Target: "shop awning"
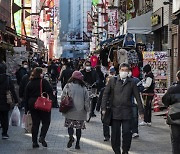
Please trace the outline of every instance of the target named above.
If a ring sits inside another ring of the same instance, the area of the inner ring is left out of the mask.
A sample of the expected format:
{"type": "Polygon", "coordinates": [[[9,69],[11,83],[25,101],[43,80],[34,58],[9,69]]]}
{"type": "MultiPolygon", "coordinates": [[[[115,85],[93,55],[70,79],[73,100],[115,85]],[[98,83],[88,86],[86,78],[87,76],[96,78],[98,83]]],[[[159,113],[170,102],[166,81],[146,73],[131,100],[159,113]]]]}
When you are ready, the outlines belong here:
{"type": "Polygon", "coordinates": [[[114,38],[108,39],[104,41],[100,42],[100,46],[107,45],[113,43],[115,41],[120,41],[124,39],[125,35],[121,35],[119,36],[118,36],[114,38]]]}
{"type": "Polygon", "coordinates": [[[152,31],[151,22],[150,18],[151,19],[152,12],[151,11],[147,13],[140,16],[138,16],[135,18],[129,20],[124,23],[120,28],[120,34],[123,35],[128,33],[137,34],[150,34],[152,31]]]}

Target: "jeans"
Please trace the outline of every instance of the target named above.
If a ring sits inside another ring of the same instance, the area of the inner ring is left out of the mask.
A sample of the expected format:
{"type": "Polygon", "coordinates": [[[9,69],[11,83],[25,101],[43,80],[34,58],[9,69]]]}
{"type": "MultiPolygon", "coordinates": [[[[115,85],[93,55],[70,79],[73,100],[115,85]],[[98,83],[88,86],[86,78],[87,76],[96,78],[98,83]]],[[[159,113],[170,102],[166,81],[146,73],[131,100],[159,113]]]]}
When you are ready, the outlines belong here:
{"type": "Polygon", "coordinates": [[[32,141],[33,143],[37,143],[38,134],[39,130],[40,123],[42,123],[41,131],[40,136],[43,139],[45,139],[47,132],[48,131],[51,119],[51,112],[46,112],[38,110],[31,110],[32,124],[33,122],[32,129],[32,141]]]}
{"type": "Polygon", "coordinates": [[[121,143],[121,127],[122,129],[122,148],[124,152],[128,152],[130,148],[132,139],[131,126],[131,119],[129,120],[117,120],[113,119],[112,122],[112,129],[111,142],[112,148],[115,153],[116,154],[121,154],[121,149],[120,151],[121,143]]]}
{"type": "Polygon", "coordinates": [[[173,154],[179,154],[180,152],[180,125],[170,125],[171,131],[171,138],[172,148],[173,154]]]}
{"type": "Polygon", "coordinates": [[[138,135],[138,108],[136,104],[134,104],[133,108],[132,106],[132,111],[133,117],[132,115],[131,123],[132,133],[137,133],[138,135]]]}

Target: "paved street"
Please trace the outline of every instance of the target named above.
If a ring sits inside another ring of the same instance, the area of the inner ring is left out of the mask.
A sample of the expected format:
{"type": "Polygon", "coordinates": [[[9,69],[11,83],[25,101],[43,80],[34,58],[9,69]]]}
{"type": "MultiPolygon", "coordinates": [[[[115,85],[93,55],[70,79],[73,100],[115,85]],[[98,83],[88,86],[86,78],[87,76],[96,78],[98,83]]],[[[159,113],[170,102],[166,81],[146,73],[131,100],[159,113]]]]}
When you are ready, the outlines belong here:
{"type": "MultiPolygon", "coordinates": [[[[110,142],[105,143],[103,140],[102,131],[102,125],[100,121],[100,116],[94,119],[87,125],[87,129],[83,131],[81,142],[81,151],[74,150],[74,146],[70,149],[66,149],[66,144],[68,140],[67,132],[65,128],[63,127],[64,119],[58,111],[58,109],[53,109],[52,114],[52,122],[47,136],[48,148],[44,148],[40,147],[39,149],[32,149],[31,138],[29,134],[24,134],[24,130],[19,127],[10,127],[9,131],[10,139],[8,140],[0,140],[0,150],[1,150],[0,154],[38,154],[42,153],[53,154],[72,154],[76,153],[101,154],[109,154],[113,153],[111,149],[110,142]]],[[[153,116],[153,123],[152,127],[140,127],[140,139],[133,139],[132,146],[130,154],[171,154],[170,147],[170,142],[169,131],[168,127],[165,123],[163,118],[158,116],[153,116]]]]}

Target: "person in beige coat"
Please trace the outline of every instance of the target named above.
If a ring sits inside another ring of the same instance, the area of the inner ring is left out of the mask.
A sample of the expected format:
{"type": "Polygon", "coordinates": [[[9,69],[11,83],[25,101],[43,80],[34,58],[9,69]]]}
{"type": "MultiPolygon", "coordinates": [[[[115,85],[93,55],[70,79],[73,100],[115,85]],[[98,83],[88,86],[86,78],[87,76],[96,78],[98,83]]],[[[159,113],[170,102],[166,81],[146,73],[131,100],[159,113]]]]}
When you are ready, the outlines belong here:
{"type": "Polygon", "coordinates": [[[64,126],[68,128],[69,140],[67,144],[67,148],[70,148],[75,139],[74,138],[73,136],[74,132],[74,127],[76,130],[76,135],[77,139],[75,149],[80,149],[80,145],[79,144],[81,136],[81,130],[86,128],[85,126],[85,122],[87,119],[87,112],[89,112],[90,106],[90,104],[88,92],[83,81],[83,77],[82,73],[78,71],[74,71],[71,78],[65,86],[62,93],[61,100],[68,94],[73,100],[73,105],[74,105],[72,109],[62,115],[65,117],[65,124],[64,126]]]}

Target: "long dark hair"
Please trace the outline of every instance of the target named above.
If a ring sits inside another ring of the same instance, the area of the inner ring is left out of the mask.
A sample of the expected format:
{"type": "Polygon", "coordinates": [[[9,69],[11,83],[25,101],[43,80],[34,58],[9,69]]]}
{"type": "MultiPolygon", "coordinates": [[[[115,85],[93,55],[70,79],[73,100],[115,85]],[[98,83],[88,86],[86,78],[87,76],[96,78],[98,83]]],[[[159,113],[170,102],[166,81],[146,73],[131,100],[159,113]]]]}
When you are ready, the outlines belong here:
{"type": "Polygon", "coordinates": [[[31,74],[30,79],[31,80],[37,78],[41,78],[41,73],[42,75],[43,71],[41,67],[37,67],[35,68],[34,68],[31,74]]]}
{"type": "Polygon", "coordinates": [[[68,81],[68,83],[73,83],[78,84],[83,87],[85,86],[85,82],[83,80],[79,80],[71,77],[68,81]]]}

